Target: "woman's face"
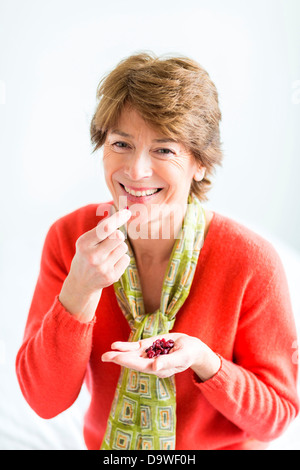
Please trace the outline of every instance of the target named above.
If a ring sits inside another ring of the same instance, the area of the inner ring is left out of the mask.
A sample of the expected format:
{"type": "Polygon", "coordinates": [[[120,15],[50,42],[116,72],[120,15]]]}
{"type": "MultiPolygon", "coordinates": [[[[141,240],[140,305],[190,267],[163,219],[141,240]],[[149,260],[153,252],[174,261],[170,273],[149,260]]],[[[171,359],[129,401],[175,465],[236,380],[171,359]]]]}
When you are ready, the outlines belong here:
{"type": "Polygon", "coordinates": [[[106,183],[112,195],[116,207],[120,208],[120,197],[126,197],[129,208],[134,204],[143,204],[148,208],[152,205],[178,205],[182,207],[186,204],[193,178],[201,180],[204,174],[204,168],[199,165],[191,153],[180,143],[162,135],[148,125],[137,111],[129,107],[125,107],[115,128],[108,132],[104,146],[103,160],[106,183]]]}

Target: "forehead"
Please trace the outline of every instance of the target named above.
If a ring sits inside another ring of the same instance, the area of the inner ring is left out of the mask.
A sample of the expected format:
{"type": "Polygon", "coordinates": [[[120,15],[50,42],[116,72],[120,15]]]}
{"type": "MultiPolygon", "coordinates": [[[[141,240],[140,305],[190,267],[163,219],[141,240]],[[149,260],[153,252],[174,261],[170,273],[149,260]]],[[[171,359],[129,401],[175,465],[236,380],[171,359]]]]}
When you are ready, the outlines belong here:
{"type": "Polygon", "coordinates": [[[114,126],[109,130],[109,134],[116,134],[122,137],[129,138],[149,138],[158,142],[178,142],[178,139],[177,139],[169,133],[164,130],[159,128],[159,125],[155,126],[146,121],[138,111],[134,108],[129,106],[125,106],[121,112],[114,126]]]}

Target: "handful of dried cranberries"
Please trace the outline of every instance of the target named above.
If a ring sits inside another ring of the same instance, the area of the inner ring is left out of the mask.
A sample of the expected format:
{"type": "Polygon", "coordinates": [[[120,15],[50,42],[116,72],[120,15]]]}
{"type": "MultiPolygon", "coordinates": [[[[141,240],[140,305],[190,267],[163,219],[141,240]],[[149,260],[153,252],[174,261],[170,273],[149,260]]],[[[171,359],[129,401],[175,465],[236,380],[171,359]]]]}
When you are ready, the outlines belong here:
{"type": "Polygon", "coordinates": [[[147,353],[148,358],[151,358],[156,357],[162,354],[168,354],[172,348],[173,348],[175,343],[171,339],[167,341],[163,338],[162,339],[158,339],[148,348],[144,351],[147,353]]]}

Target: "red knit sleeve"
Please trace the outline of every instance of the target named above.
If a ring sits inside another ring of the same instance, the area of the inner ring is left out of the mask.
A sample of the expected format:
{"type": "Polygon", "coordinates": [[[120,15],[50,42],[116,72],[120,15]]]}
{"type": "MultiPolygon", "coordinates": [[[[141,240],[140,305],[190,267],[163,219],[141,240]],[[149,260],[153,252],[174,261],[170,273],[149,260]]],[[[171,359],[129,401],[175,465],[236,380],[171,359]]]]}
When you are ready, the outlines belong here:
{"type": "Polygon", "coordinates": [[[81,323],[65,310],[57,298],[68,271],[65,260],[66,252],[70,251],[70,240],[62,236],[57,222],[50,229],[47,235],[42,254],[40,271],[28,317],[23,342],[16,359],[16,373],[24,397],[37,414],[44,418],[52,418],[72,405],[79,393],[85,376],[88,361],[90,356],[92,340],[93,320],[89,323],[81,323]]]}
{"type": "Polygon", "coordinates": [[[194,381],[209,402],[228,419],[255,439],[262,441],[270,441],[280,436],[295,417],[299,410],[299,402],[297,392],[297,365],[294,359],[294,347],[296,339],[296,332],[285,274],[280,260],[277,254],[272,250],[263,254],[259,270],[253,275],[246,288],[238,327],[235,340],[233,361],[222,358],[222,363],[220,369],[214,377],[202,384],[194,374],[194,381]]]}

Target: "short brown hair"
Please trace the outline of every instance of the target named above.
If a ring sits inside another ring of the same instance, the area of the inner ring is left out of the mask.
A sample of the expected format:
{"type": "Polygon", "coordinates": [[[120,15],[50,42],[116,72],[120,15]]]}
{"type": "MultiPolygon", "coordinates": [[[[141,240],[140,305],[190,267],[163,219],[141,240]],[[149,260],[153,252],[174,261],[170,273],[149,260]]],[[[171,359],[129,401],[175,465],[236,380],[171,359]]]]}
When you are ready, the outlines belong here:
{"type": "Polygon", "coordinates": [[[194,156],[206,169],[205,176],[201,182],[192,181],[191,190],[202,201],[207,199],[206,192],[210,189],[211,183],[209,177],[213,174],[216,165],[221,165],[222,159],[219,125],[221,118],[216,87],[205,70],[196,62],[186,57],[178,57],[166,56],[158,57],[151,53],[139,53],[122,60],[115,68],[100,81],[97,90],[98,103],[90,125],[91,140],[95,151],[104,144],[108,130],[112,129],[117,122],[124,105],[129,104],[136,109],[147,123],[165,135],[176,139],[181,142],[192,152],[194,156]]]}

